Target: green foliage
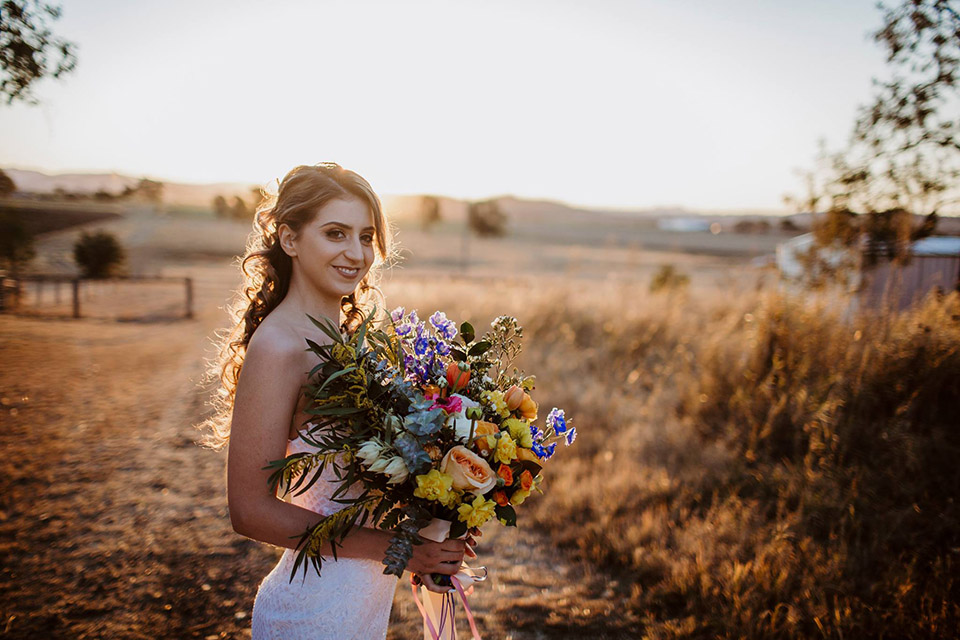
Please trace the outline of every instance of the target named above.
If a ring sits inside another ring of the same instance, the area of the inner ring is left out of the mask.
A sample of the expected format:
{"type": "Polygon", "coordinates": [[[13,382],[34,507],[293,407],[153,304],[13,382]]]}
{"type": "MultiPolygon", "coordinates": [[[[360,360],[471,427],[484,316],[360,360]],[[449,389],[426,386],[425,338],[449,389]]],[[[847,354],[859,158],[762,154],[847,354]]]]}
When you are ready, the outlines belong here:
{"type": "Polygon", "coordinates": [[[92,278],[104,278],[116,274],[125,259],[124,250],[114,235],[104,231],[87,232],[83,231],[74,245],[74,259],[85,277],[92,278]]]}
{"type": "Polygon", "coordinates": [[[654,274],[649,286],[650,291],[654,293],[662,291],[671,291],[685,288],[689,283],[689,277],[685,274],[678,272],[673,265],[664,265],[654,274]]]}
{"type": "Polygon", "coordinates": [[[423,195],[421,199],[419,211],[419,217],[422,229],[428,230],[441,221],[441,214],[440,199],[435,196],[429,195],[423,195]]]}
{"type": "Polygon", "coordinates": [[[0,262],[15,273],[32,259],[35,255],[34,241],[33,236],[26,228],[20,219],[10,211],[0,208],[0,262]]]}
{"type": "Polygon", "coordinates": [[[50,30],[49,23],[58,20],[62,14],[59,6],[34,0],[3,0],[0,6],[0,95],[6,96],[8,105],[18,100],[30,104],[37,104],[33,92],[35,82],[46,77],[58,78],[74,69],[76,65],[75,44],[57,36],[50,30]]]}
{"type": "Polygon", "coordinates": [[[468,224],[470,229],[480,237],[498,237],[506,234],[507,217],[496,200],[487,200],[468,204],[468,224]]]}
{"type": "Polygon", "coordinates": [[[10,195],[16,191],[16,186],[14,182],[7,173],[0,169],[0,197],[5,197],[10,195]]]}

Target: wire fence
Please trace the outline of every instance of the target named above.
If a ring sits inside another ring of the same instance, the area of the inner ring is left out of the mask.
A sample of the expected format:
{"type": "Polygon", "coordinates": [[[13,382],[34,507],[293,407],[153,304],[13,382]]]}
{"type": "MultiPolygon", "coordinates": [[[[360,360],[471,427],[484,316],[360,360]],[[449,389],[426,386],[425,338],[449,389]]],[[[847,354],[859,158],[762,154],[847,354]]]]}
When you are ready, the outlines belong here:
{"type": "Polygon", "coordinates": [[[153,277],[134,276],[103,279],[87,279],[53,275],[30,275],[17,277],[3,277],[0,289],[0,311],[21,315],[52,317],[93,318],[134,321],[168,320],[193,317],[193,282],[191,278],[153,277]]]}

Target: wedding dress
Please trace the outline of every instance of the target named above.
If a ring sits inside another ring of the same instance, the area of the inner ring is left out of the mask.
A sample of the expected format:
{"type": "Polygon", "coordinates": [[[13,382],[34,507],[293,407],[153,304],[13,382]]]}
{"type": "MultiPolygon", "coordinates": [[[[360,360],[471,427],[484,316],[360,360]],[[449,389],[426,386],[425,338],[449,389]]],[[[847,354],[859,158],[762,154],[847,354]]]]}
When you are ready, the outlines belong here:
{"type": "MultiPolygon", "coordinates": [[[[310,564],[304,579],[302,565],[291,583],[290,576],[297,552],[287,548],[278,563],[260,584],[252,612],[252,640],[365,640],[385,638],[397,577],[383,574],[383,565],[376,560],[341,557],[337,560],[324,556],[320,577],[310,564]]],[[[329,465],[319,480],[304,493],[290,498],[292,503],[326,516],[341,509],[345,505],[329,500],[335,488],[336,476],[329,465]]],[[[300,437],[288,442],[287,455],[312,450],[300,437]]]]}

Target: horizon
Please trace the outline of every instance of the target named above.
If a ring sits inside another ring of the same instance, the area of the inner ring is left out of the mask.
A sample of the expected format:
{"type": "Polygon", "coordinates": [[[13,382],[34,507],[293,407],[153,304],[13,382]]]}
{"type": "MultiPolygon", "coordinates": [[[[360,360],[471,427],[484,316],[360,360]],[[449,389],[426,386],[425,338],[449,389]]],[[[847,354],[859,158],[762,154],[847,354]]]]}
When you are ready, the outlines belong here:
{"type": "Polygon", "coordinates": [[[264,13],[254,2],[130,6],[112,0],[67,0],[54,31],[78,43],[78,69],[61,80],[38,84],[39,107],[8,105],[0,132],[9,142],[0,152],[0,165],[50,173],[120,173],[180,183],[269,183],[295,165],[332,160],[365,176],[379,193],[397,195],[432,193],[458,199],[480,199],[507,193],[522,199],[557,201],[572,207],[624,211],[655,208],[790,213],[782,197],[804,190],[796,170],[812,168],[820,138],[835,148],[850,134],[857,108],[871,96],[871,79],[884,73],[882,52],[867,36],[882,20],[871,0],[857,0],[839,7],[824,0],[761,7],[741,2],[718,8],[705,0],[682,5],[608,0],[588,7],[571,2],[493,3],[450,5],[423,0],[398,7],[389,3],[288,3],[264,13]]]}

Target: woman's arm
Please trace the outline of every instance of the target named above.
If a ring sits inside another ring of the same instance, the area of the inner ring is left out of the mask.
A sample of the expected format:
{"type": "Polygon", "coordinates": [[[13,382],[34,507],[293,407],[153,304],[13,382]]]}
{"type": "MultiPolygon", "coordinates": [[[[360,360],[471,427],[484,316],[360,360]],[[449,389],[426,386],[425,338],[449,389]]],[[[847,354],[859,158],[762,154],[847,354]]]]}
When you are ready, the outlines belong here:
{"type": "MultiPolygon", "coordinates": [[[[294,549],[305,531],[321,519],[317,513],[279,499],[268,483],[271,471],[264,468],[270,461],[285,458],[288,433],[300,394],[303,375],[302,345],[269,326],[261,326],[250,341],[238,381],[235,398],[228,453],[227,485],[229,512],[234,530],[244,536],[278,546],[294,549]]],[[[409,567],[411,571],[453,574],[459,566],[464,553],[464,541],[448,541],[444,543],[426,543],[415,548],[409,567]]],[[[382,560],[392,534],[367,527],[355,527],[338,548],[338,556],[382,560]]],[[[328,544],[320,553],[333,555],[328,544]]]]}

